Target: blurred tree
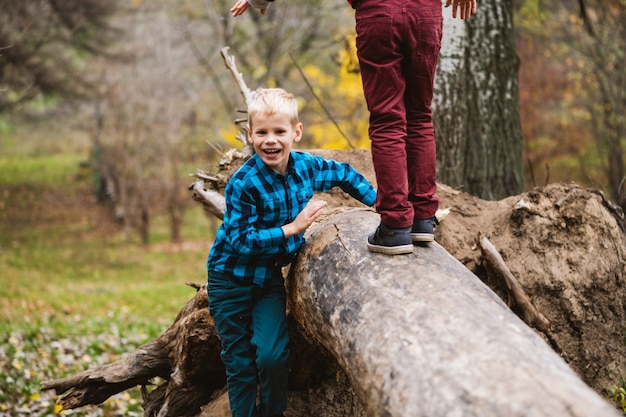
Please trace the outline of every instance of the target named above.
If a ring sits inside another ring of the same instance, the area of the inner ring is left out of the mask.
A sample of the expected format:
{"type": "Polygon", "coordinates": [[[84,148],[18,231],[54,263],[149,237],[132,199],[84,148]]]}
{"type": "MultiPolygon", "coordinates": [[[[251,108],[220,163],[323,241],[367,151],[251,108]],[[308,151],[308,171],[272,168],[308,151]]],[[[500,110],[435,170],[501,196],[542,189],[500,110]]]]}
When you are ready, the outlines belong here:
{"type": "Polygon", "coordinates": [[[107,22],[109,17],[118,9],[118,0],[66,0],[0,0],[0,114],[39,95],[60,95],[66,97],[84,97],[90,94],[90,74],[84,72],[82,66],[84,56],[106,53],[106,47],[116,32],[107,22]]]}
{"type": "Polygon", "coordinates": [[[124,54],[135,57],[131,63],[101,62],[100,91],[98,106],[102,114],[102,130],[99,136],[101,155],[99,166],[109,185],[117,217],[124,221],[127,232],[137,231],[143,244],[149,244],[152,220],[156,214],[165,214],[169,217],[170,239],[175,242],[182,239],[181,230],[185,210],[193,203],[188,194],[184,180],[190,172],[181,172],[186,156],[185,150],[191,148],[191,143],[183,143],[196,133],[196,108],[201,107],[201,97],[211,95],[204,80],[194,69],[196,62],[179,30],[180,23],[170,9],[168,0],[157,0],[149,2],[137,2],[131,13],[120,17],[117,22],[127,28],[124,37],[124,54]]]}
{"type": "MultiPolygon", "coordinates": [[[[229,15],[230,2],[219,0],[208,1],[186,0],[174,3],[162,0],[150,2],[135,1],[132,13],[115,21],[126,28],[123,45],[126,55],[135,56],[131,65],[114,65],[105,61],[100,67],[102,92],[99,107],[103,115],[100,170],[108,178],[118,217],[123,219],[128,231],[138,231],[143,243],[148,243],[151,218],[164,209],[170,214],[173,240],[180,238],[176,231],[185,207],[184,201],[192,202],[186,194],[182,201],[178,191],[185,191],[178,171],[189,136],[189,120],[215,146],[219,148],[222,136],[234,137],[238,130],[233,127],[232,117],[237,107],[245,107],[240,94],[218,51],[224,46],[229,46],[237,60],[237,64],[252,89],[261,86],[281,86],[294,93],[302,103],[301,114],[306,127],[322,122],[329,124],[320,108],[322,102],[331,107],[329,114],[343,124],[353,124],[352,112],[333,92],[341,79],[331,76],[343,70],[338,56],[343,46],[340,27],[342,19],[338,5],[318,0],[288,7],[273,7],[265,17],[253,12],[235,20],[229,15]],[[325,92],[318,86],[326,86],[325,79],[334,84],[325,92]]],[[[302,147],[322,145],[309,133],[302,147]]],[[[341,4],[344,22],[350,10],[347,4],[341,4]]],[[[363,109],[361,93],[358,101],[352,101],[356,110],[363,109]]],[[[325,140],[339,137],[336,129],[331,136],[326,132],[325,140]]],[[[351,76],[361,84],[357,73],[351,76]]],[[[349,25],[343,32],[353,32],[349,25]]],[[[234,139],[231,145],[238,146],[234,139]]]]}
{"type": "Polygon", "coordinates": [[[525,51],[532,49],[536,53],[526,55],[528,62],[542,61],[543,72],[539,74],[522,71],[529,89],[529,95],[541,98],[526,102],[523,112],[525,122],[531,120],[532,129],[527,129],[529,156],[534,166],[541,162],[552,167],[550,175],[559,180],[571,180],[604,189],[618,205],[626,209],[626,192],[624,185],[626,174],[625,150],[626,142],[626,78],[624,70],[626,66],[626,0],[570,0],[558,2],[543,0],[518,0],[517,7],[521,44],[525,51]],[[537,78],[553,80],[547,83],[537,84],[537,78]],[[550,89],[550,84],[559,87],[550,89]]]}
{"type": "Polygon", "coordinates": [[[301,102],[301,118],[305,127],[304,134],[300,147],[323,147],[327,141],[346,149],[361,142],[367,147],[367,131],[362,129],[362,121],[367,115],[362,94],[355,94],[354,89],[341,86],[345,81],[360,88],[360,78],[358,73],[345,71],[345,51],[350,51],[350,44],[354,37],[354,22],[353,11],[347,3],[325,0],[313,0],[305,2],[280,1],[270,7],[266,15],[262,15],[256,10],[250,10],[240,17],[233,18],[228,10],[235,2],[230,0],[186,0],[178,2],[178,14],[188,21],[181,29],[185,32],[199,60],[212,80],[226,114],[231,115],[236,107],[243,108],[243,102],[230,74],[224,70],[219,50],[228,45],[249,88],[268,87],[282,87],[294,94],[301,102]],[[324,126],[323,132],[319,129],[320,124],[324,126]]]}

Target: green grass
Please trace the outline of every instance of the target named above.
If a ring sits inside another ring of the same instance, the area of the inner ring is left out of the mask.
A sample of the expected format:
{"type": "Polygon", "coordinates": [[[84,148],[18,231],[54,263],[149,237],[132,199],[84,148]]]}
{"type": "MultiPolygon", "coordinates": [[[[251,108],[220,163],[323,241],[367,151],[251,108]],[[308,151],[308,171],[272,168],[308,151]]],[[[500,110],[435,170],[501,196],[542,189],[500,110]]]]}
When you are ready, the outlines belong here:
{"type": "Polygon", "coordinates": [[[67,173],[67,167],[79,167],[80,162],[85,159],[85,155],[73,153],[71,154],[62,154],[44,155],[32,157],[18,157],[14,156],[0,157],[0,172],[2,176],[1,182],[5,185],[26,185],[50,187],[57,187],[62,186],[64,182],[68,180],[67,173]]]}
{"type": "MultiPolygon", "coordinates": [[[[18,415],[42,416],[55,415],[55,392],[39,392],[40,381],[65,377],[92,366],[110,363],[161,334],[173,321],[179,311],[196,292],[184,282],[204,283],[205,279],[205,263],[216,223],[209,221],[198,205],[186,213],[183,229],[184,244],[170,245],[166,219],[156,217],[151,234],[151,245],[143,248],[138,238],[110,220],[108,208],[95,202],[90,174],[81,163],[88,157],[82,146],[37,146],[33,139],[16,138],[16,133],[4,126],[2,130],[7,134],[0,138],[0,303],[0,417],[18,415]]],[[[142,415],[139,392],[135,389],[118,395],[99,406],[87,407],[63,414],[77,416],[142,415]]]]}
{"type": "Polygon", "coordinates": [[[609,398],[619,405],[624,413],[626,413],[626,379],[620,376],[619,381],[619,385],[615,385],[609,388],[609,398]]]}

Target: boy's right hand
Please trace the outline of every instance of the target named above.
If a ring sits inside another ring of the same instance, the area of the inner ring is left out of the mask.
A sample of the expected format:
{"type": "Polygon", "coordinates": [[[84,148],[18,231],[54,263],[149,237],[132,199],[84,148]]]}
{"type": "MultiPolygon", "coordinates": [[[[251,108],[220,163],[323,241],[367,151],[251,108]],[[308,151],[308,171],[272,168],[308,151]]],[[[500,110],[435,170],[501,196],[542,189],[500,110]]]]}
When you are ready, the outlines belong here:
{"type": "Polygon", "coordinates": [[[310,201],[302,211],[296,217],[293,222],[283,226],[283,232],[286,238],[303,232],[316,220],[321,216],[327,204],[327,201],[317,200],[315,201],[310,201]]]}

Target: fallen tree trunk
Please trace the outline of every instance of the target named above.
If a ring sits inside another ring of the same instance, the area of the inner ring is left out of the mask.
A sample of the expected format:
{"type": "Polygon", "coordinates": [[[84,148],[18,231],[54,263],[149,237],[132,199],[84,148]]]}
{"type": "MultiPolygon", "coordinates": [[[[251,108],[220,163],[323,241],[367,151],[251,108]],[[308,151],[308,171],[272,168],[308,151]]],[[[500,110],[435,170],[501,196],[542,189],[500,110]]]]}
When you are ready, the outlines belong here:
{"type": "Polygon", "coordinates": [[[311,229],[305,246],[289,273],[290,312],[308,333],[331,352],[346,372],[370,416],[540,416],[618,416],[617,411],[582,381],[560,357],[532,330],[528,327],[480,280],[436,243],[423,247],[417,247],[412,255],[391,257],[367,252],[364,237],[376,227],[379,216],[367,210],[358,210],[335,216],[311,229]]]}

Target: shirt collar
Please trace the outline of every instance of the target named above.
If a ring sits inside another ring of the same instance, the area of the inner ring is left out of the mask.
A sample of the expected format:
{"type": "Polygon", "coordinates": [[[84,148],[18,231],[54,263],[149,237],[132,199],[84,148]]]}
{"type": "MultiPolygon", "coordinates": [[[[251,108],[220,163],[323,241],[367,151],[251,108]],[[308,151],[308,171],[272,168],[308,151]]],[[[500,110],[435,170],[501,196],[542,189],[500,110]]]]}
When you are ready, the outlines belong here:
{"type": "Polygon", "coordinates": [[[286,177],[292,174],[294,170],[295,163],[294,158],[293,151],[291,151],[289,157],[286,175],[284,176],[278,173],[271,169],[262,161],[261,157],[255,154],[251,157],[254,158],[255,165],[259,171],[263,173],[265,177],[281,180],[286,177]]]}

